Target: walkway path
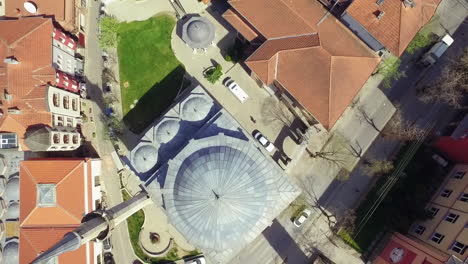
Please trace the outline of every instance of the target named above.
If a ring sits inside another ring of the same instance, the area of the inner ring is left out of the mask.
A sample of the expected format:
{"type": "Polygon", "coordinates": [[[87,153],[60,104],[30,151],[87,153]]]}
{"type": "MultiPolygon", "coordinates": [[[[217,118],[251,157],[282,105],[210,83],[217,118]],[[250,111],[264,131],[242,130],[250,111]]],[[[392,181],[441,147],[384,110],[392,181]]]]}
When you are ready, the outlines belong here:
{"type": "Polygon", "coordinates": [[[105,9],[107,14],[114,16],[117,20],[126,22],[135,21],[142,21],[147,19],[159,13],[164,12],[169,12],[173,13],[175,11],[168,0],[106,0],[108,1],[103,0],[103,3],[105,3],[105,9]]]}

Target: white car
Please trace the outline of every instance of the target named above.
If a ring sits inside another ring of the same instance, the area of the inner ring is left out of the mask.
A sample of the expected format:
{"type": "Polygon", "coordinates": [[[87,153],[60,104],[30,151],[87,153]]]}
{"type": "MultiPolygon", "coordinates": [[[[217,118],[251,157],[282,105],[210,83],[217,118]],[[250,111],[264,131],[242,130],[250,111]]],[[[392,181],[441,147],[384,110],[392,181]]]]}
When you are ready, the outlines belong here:
{"type": "Polygon", "coordinates": [[[227,78],[224,82],[224,84],[236,97],[241,103],[244,103],[249,97],[247,94],[236,82],[229,78],[227,78]]]}
{"type": "Polygon", "coordinates": [[[296,227],[300,227],[309,217],[311,213],[312,212],[308,209],[304,209],[296,218],[293,222],[293,223],[296,227]]]}
{"type": "Polygon", "coordinates": [[[256,129],[253,133],[253,137],[258,140],[258,141],[268,152],[272,152],[275,148],[273,144],[264,136],[257,130],[256,129]]]}
{"type": "Polygon", "coordinates": [[[185,264],[206,264],[206,260],[205,260],[204,256],[198,256],[192,259],[188,260],[185,261],[185,264]]]}

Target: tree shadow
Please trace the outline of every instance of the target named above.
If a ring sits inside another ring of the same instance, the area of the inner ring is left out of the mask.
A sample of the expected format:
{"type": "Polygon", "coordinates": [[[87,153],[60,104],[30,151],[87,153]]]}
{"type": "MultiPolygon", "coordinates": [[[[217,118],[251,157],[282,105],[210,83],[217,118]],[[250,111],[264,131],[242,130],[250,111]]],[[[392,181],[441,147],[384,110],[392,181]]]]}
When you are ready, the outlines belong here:
{"type": "Polygon", "coordinates": [[[139,134],[145,130],[151,123],[162,115],[173,102],[179,92],[187,87],[186,83],[180,83],[184,78],[185,70],[183,66],[179,65],[161,81],[153,85],[153,87],[142,97],[139,100],[133,109],[132,109],[123,117],[123,121],[130,131],[136,134],[139,134]]]}
{"type": "Polygon", "coordinates": [[[272,225],[265,229],[262,233],[268,242],[280,257],[284,263],[310,263],[310,258],[304,253],[296,242],[280,223],[274,218],[272,225]]]}

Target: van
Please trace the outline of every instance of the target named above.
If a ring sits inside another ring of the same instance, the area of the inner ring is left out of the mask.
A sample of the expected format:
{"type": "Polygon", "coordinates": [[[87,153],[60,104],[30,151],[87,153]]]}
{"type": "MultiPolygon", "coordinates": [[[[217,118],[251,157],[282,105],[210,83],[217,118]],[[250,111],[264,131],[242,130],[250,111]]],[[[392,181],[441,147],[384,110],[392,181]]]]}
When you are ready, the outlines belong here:
{"type": "Polygon", "coordinates": [[[424,54],[420,62],[423,66],[430,66],[436,63],[438,59],[442,56],[451,45],[454,41],[454,39],[448,34],[446,34],[443,38],[436,43],[428,52],[424,54]]]}

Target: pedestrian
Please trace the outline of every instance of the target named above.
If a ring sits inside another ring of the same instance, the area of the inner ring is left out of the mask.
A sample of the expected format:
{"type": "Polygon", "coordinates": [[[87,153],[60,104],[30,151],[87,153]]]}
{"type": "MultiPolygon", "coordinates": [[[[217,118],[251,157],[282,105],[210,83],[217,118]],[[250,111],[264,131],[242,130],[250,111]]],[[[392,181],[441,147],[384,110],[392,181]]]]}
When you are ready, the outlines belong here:
{"type": "Polygon", "coordinates": [[[250,116],[251,121],[254,123],[256,123],[256,119],[252,116],[250,116]]]}

